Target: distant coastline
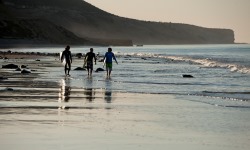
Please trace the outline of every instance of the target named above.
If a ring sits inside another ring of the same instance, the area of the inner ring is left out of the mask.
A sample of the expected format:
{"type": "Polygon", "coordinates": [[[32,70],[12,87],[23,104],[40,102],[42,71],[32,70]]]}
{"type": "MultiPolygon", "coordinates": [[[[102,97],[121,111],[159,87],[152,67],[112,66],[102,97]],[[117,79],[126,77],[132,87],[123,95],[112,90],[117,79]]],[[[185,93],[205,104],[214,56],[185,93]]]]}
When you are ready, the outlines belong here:
{"type": "MultiPolygon", "coordinates": [[[[10,49],[10,50],[14,48],[16,49],[21,48],[47,48],[45,47],[52,48],[60,48],[64,47],[69,44],[40,44],[42,43],[38,44],[4,44],[0,43],[0,52],[2,48],[2,50],[10,49]]],[[[153,45],[149,45],[152,46],[159,46],[170,45],[168,46],[175,45],[235,45],[240,44],[238,45],[250,44],[250,43],[234,43],[230,44],[169,44],[153,45]]],[[[72,47],[83,47],[81,46],[88,47],[96,46],[101,47],[105,47],[109,46],[112,47],[112,45],[84,45],[78,44],[76,45],[69,45],[72,47]]],[[[131,46],[129,45],[124,47],[139,47],[150,46],[148,45],[135,45],[131,46]]],[[[115,47],[117,47],[116,45],[115,47]]]]}
{"type": "MultiPolygon", "coordinates": [[[[10,40],[9,43],[14,45],[19,44],[21,45],[30,44],[29,42],[17,43],[11,41],[11,39],[25,39],[46,42],[43,44],[60,45],[64,44],[75,45],[100,45],[107,46],[111,45],[116,46],[131,46],[139,44],[146,45],[199,44],[234,44],[234,31],[230,29],[209,28],[201,27],[194,25],[177,23],[161,22],[154,22],[131,19],[117,16],[104,11],[84,1],[80,0],[69,1],[67,0],[27,0],[22,2],[15,0],[2,0],[0,3],[1,12],[0,19],[1,26],[0,27],[0,39],[5,40],[10,40]]],[[[1,42],[1,45],[8,44],[1,42]]]]}

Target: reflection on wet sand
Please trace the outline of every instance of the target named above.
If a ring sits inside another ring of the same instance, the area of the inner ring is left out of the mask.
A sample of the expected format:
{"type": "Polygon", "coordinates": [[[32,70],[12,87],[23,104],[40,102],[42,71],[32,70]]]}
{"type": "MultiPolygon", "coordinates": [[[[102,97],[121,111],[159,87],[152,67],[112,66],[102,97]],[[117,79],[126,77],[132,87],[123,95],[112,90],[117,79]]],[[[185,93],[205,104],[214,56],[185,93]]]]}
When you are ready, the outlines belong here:
{"type": "Polygon", "coordinates": [[[61,79],[61,87],[59,91],[59,95],[58,99],[59,105],[59,109],[67,109],[67,106],[66,108],[65,103],[69,102],[70,98],[70,94],[71,88],[69,84],[69,82],[70,80],[65,79],[61,79]]]}
{"type": "Polygon", "coordinates": [[[112,82],[109,81],[112,79],[108,79],[106,82],[105,86],[106,86],[104,94],[104,99],[106,102],[107,103],[111,103],[112,101],[112,89],[111,91],[112,87],[112,82]]]}
{"type": "Polygon", "coordinates": [[[112,94],[111,90],[105,90],[104,95],[104,99],[106,102],[107,103],[111,103],[112,101],[112,94]]]}
{"type": "Polygon", "coordinates": [[[95,98],[95,90],[91,89],[93,88],[87,88],[89,89],[84,89],[84,93],[83,91],[84,95],[86,95],[86,99],[90,102],[94,102],[93,101],[95,98]]]}
{"type": "Polygon", "coordinates": [[[62,110],[75,109],[99,109],[103,108],[103,104],[106,103],[105,108],[106,108],[110,109],[113,98],[112,91],[112,84],[109,79],[105,83],[105,89],[99,89],[94,87],[92,78],[89,78],[83,82],[88,85],[84,88],[72,88],[71,84],[72,81],[73,83],[72,79],[68,78],[64,78],[60,80],[60,86],[58,96],[58,109],[62,110]],[[87,101],[85,102],[83,104],[83,101],[87,101]]]}
{"type": "Polygon", "coordinates": [[[95,94],[96,94],[94,89],[93,88],[93,81],[92,77],[88,77],[87,81],[86,82],[88,86],[87,87],[89,88],[85,88],[83,93],[84,93],[85,96],[86,94],[86,100],[87,98],[88,102],[93,102],[95,98],[95,94]]]}

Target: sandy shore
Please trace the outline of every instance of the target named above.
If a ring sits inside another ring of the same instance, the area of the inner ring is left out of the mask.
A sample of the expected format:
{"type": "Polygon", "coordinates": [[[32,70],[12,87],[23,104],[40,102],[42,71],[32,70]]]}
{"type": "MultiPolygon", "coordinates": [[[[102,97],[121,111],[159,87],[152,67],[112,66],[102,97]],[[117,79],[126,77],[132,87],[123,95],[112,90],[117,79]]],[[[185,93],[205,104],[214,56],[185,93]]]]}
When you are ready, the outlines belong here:
{"type": "MultiPolygon", "coordinates": [[[[20,65],[28,65],[28,69],[33,70],[31,74],[25,75],[13,70],[5,69],[0,69],[1,76],[5,78],[0,80],[0,138],[1,150],[25,150],[29,149],[42,150],[54,149],[67,150],[92,149],[97,150],[104,149],[111,150],[123,149],[144,150],[161,149],[220,150],[236,150],[234,149],[247,150],[250,146],[250,122],[249,118],[250,112],[248,109],[242,109],[222,107],[201,103],[186,99],[185,96],[142,94],[114,92],[106,89],[93,89],[77,88],[66,86],[56,79],[50,79],[48,74],[52,71],[55,72],[60,65],[56,57],[40,57],[41,61],[36,61],[35,58],[28,57],[24,59],[15,59],[1,60],[2,65],[13,63],[20,65]],[[38,80],[42,77],[47,80],[38,80]]],[[[72,79],[65,79],[66,82],[72,79]]]]}

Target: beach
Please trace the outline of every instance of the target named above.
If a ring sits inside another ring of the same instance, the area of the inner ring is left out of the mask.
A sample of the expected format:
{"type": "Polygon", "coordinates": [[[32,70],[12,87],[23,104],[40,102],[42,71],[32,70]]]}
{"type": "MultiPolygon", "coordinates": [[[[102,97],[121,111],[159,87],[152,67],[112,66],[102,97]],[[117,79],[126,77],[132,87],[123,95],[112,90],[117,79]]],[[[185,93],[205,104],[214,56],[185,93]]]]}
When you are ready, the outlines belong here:
{"type": "MultiPolygon", "coordinates": [[[[143,83],[140,88],[136,88],[135,92],[130,92],[130,82],[126,85],[127,91],[123,90],[122,86],[127,82],[120,80],[121,76],[125,77],[124,73],[119,72],[120,67],[125,71],[130,64],[125,64],[128,60],[134,62],[139,58],[118,58],[122,63],[114,69],[111,79],[105,79],[105,72],[94,73],[92,77],[88,77],[86,71],[71,71],[71,77],[65,77],[62,65],[57,56],[51,56],[33,55],[29,57],[19,55],[4,55],[9,58],[1,61],[1,65],[14,64],[27,66],[25,69],[31,72],[23,74],[13,69],[8,69],[0,68],[0,84],[0,138],[1,150],[13,150],[17,149],[22,150],[33,149],[37,150],[58,149],[65,150],[92,149],[96,150],[103,149],[132,149],[136,150],[167,149],[190,149],[194,150],[198,149],[209,150],[233,150],[237,149],[246,150],[250,148],[250,126],[248,101],[243,101],[237,102],[224,99],[220,100],[207,96],[197,98],[197,95],[179,94],[175,94],[172,90],[168,93],[141,92],[140,90],[147,90],[148,83],[143,83]]],[[[81,67],[82,59],[74,58],[72,68],[81,67]]],[[[140,63],[132,65],[136,68],[143,60],[139,57],[140,63]]],[[[134,73],[130,73],[131,81],[135,77],[134,73]]],[[[140,81],[137,81],[136,86],[140,86],[140,81]]],[[[101,63],[94,68],[102,67],[101,63]]],[[[171,85],[172,88],[177,85],[171,85]]],[[[152,61],[157,63],[154,59],[152,61]]]]}

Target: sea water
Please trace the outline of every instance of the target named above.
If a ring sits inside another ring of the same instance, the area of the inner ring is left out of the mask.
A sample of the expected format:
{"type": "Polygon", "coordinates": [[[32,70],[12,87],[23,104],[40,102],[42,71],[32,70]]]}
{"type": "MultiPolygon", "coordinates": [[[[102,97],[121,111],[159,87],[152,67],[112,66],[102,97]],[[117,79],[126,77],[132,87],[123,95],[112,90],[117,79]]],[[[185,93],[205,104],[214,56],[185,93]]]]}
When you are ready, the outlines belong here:
{"type": "MultiPolygon", "coordinates": [[[[111,92],[147,93],[154,94],[171,94],[183,99],[221,106],[227,107],[250,108],[250,44],[235,44],[233,45],[168,45],[133,47],[112,47],[119,63],[118,66],[113,62],[113,71],[110,79],[106,79],[106,72],[94,72],[92,77],[88,77],[86,72],[76,71],[71,71],[71,77],[65,81],[63,76],[64,72],[62,67],[55,68],[51,70],[49,75],[42,75],[41,80],[52,80],[71,87],[71,89],[104,89],[111,92]],[[193,78],[183,78],[184,74],[193,76],[193,78]]],[[[11,51],[58,53],[65,48],[48,48],[14,49],[11,51]]],[[[87,53],[90,47],[71,47],[72,54],[81,53],[87,53]]],[[[99,55],[101,59],[109,47],[93,47],[95,53],[99,55]]],[[[83,59],[79,59],[75,57],[73,61],[72,68],[81,67],[83,63],[83,59]]],[[[94,69],[103,67],[103,62],[97,62],[97,65],[94,65],[94,69]]]]}

